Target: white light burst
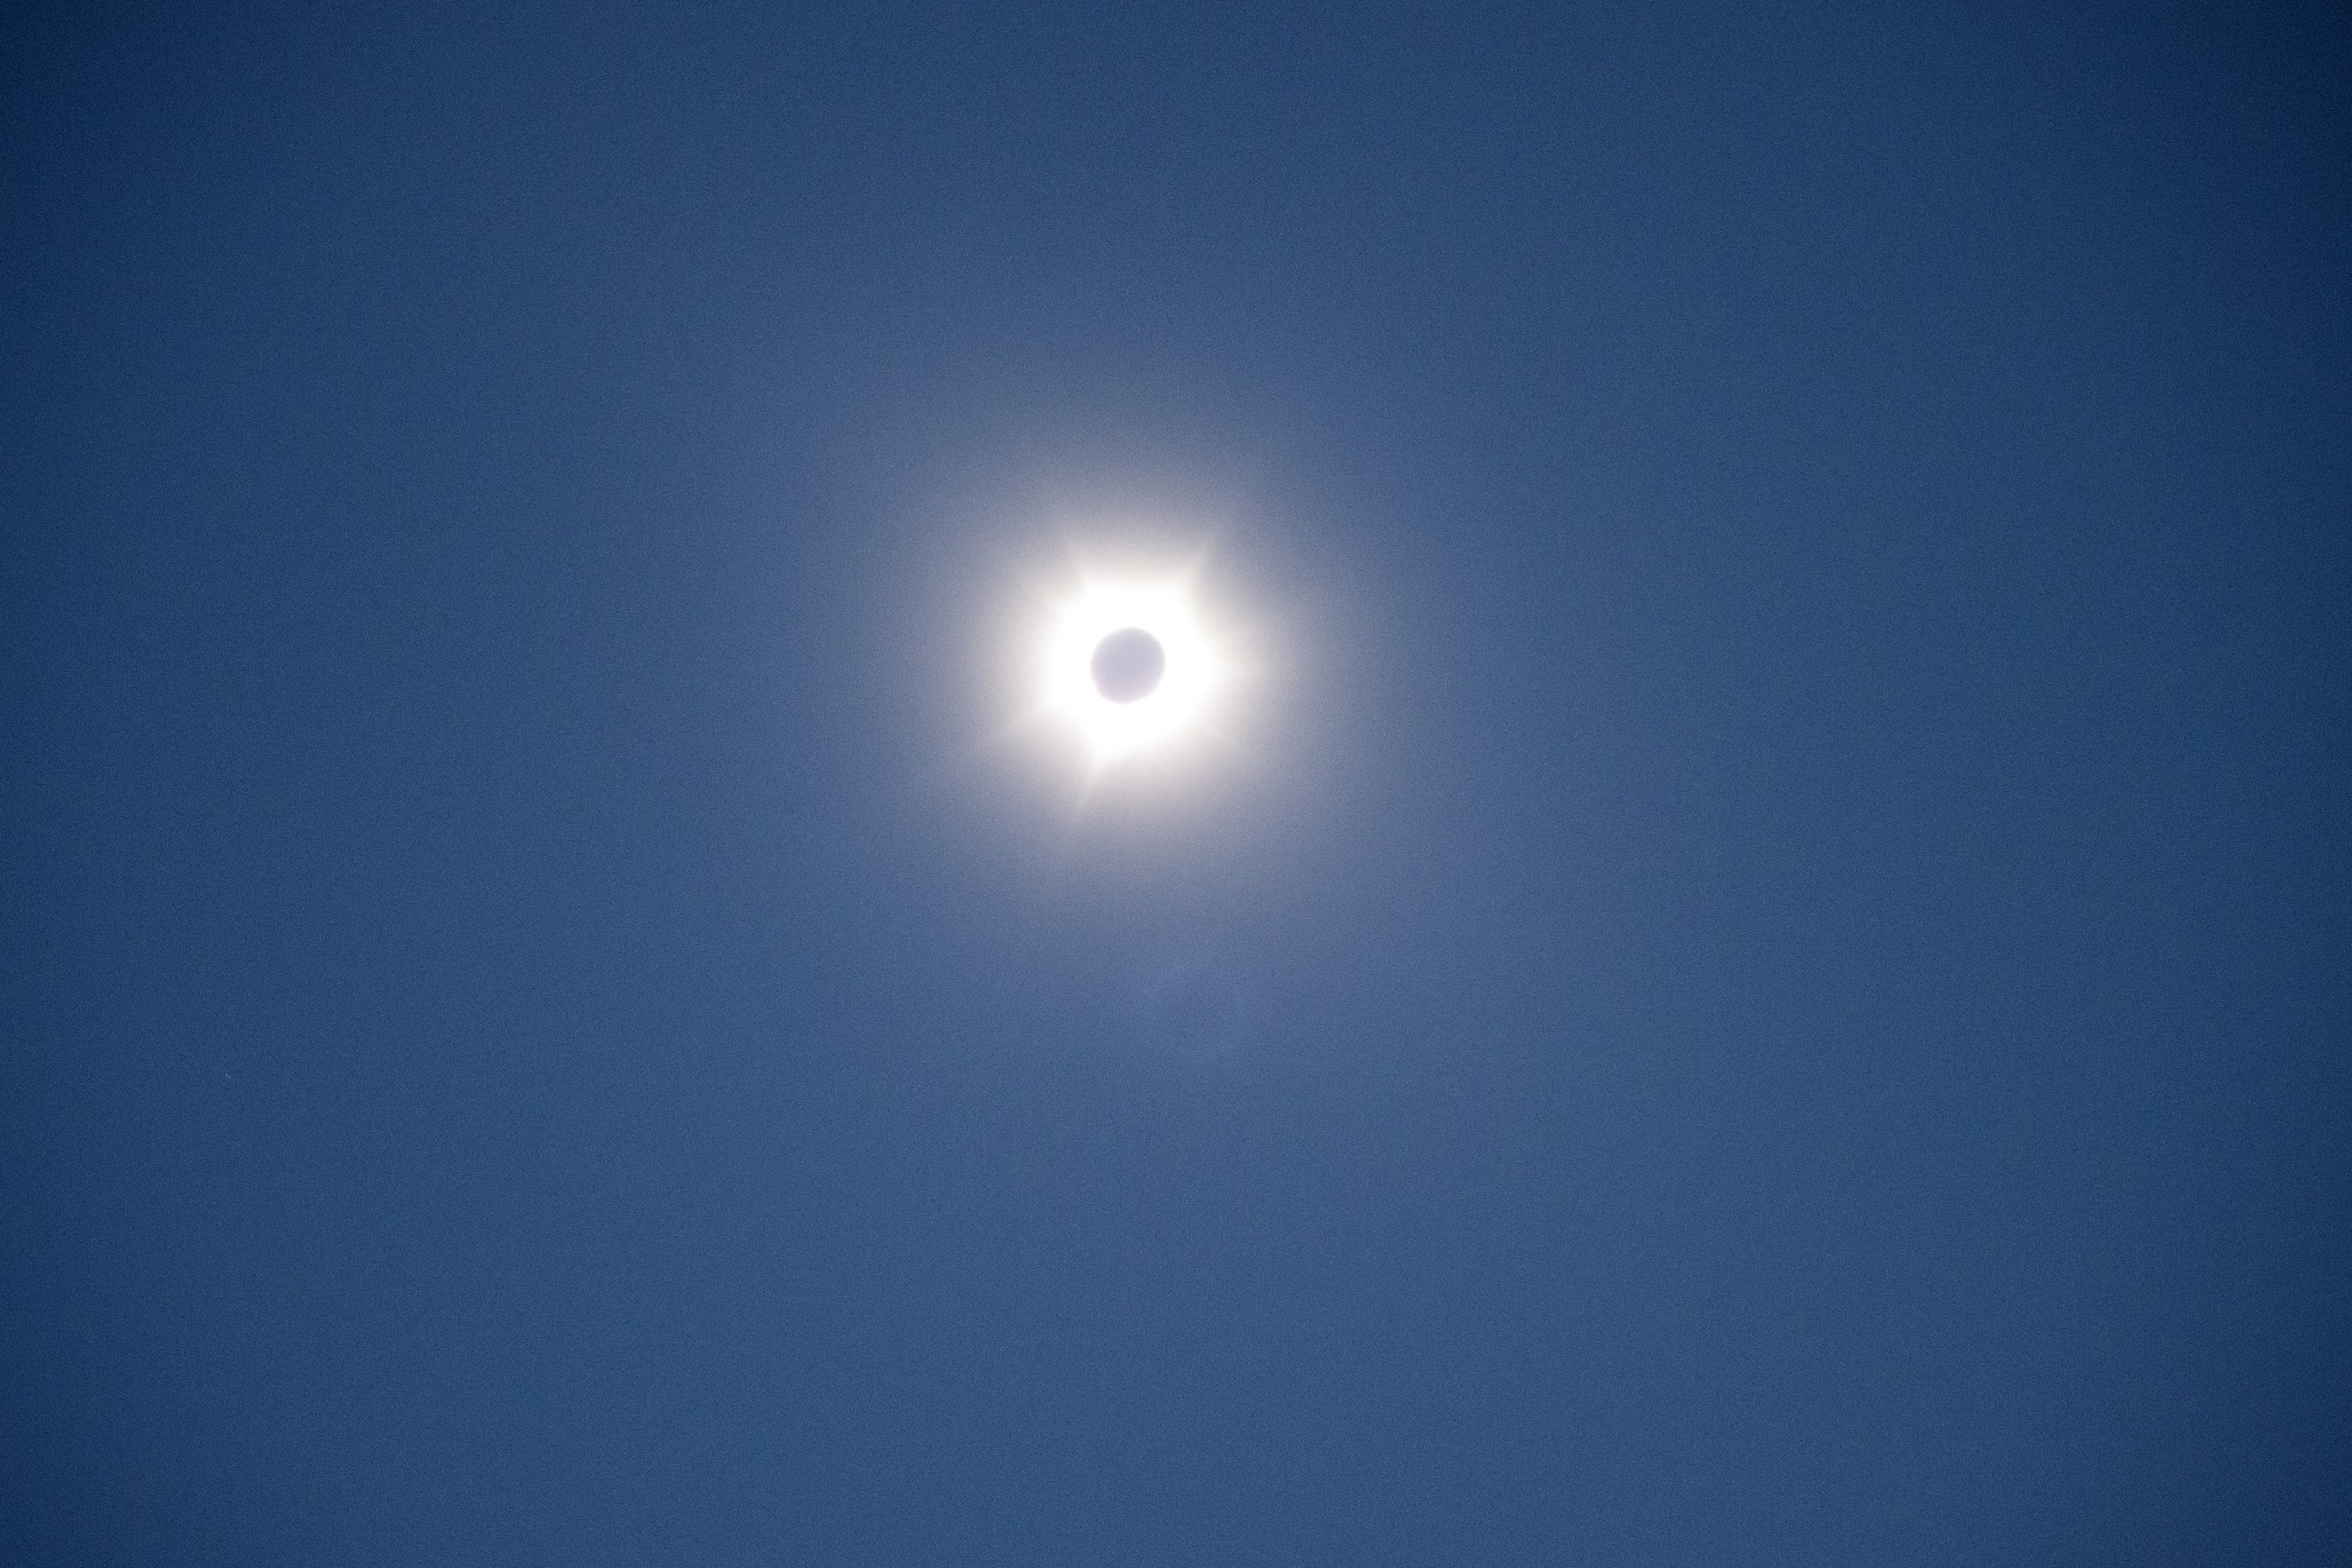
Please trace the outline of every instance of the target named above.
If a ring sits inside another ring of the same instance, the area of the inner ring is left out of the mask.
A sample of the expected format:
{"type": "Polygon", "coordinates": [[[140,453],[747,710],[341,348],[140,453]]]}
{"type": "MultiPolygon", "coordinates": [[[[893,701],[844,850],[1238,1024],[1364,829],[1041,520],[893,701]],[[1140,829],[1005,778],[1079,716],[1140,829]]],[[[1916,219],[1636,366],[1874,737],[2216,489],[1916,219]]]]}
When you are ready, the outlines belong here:
{"type": "Polygon", "coordinates": [[[1190,576],[1152,582],[1087,579],[1055,616],[1043,651],[1044,709],[1050,716],[1076,729],[1097,768],[1142,752],[1160,750],[1205,730],[1214,697],[1232,672],[1195,609],[1190,576]],[[1159,680],[1145,695],[1129,701],[1115,700],[1098,689],[1093,664],[1105,637],[1129,628],[1141,629],[1158,643],[1166,661],[1159,680]]]}

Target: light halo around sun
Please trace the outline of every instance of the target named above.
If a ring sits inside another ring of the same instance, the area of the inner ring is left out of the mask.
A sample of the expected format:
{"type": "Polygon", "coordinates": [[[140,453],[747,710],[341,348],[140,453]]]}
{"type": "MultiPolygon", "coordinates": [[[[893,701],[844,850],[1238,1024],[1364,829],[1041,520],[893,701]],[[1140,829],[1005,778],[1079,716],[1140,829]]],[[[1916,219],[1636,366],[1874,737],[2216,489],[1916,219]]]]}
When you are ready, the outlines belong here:
{"type": "Polygon", "coordinates": [[[1196,607],[1190,574],[1156,579],[1089,576],[1055,606],[1040,652],[1044,712],[1075,732],[1097,770],[1142,753],[1164,751],[1206,731],[1215,698],[1233,672],[1196,607]],[[1131,627],[1144,632],[1159,644],[1165,664],[1156,686],[1134,700],[1117,701],[1097,688],[1092,660],[1106,637],[1131,627]]]}

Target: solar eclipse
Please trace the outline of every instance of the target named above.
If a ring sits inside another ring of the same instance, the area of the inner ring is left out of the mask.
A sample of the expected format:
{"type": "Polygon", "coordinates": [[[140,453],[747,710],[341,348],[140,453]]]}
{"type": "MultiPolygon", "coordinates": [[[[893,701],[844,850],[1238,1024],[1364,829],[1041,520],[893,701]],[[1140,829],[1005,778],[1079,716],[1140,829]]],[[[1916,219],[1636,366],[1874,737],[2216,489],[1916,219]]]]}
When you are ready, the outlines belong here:
{"type": "Polygon", "coordinates": [[[1157,579],[1087,578],[1055,608],[1043,650],[1044,710],[1077,732],[1096,769],[1141,753],[1163,752],[1203,732],[1218,690],[1229,679],[1230,667],[1197,611],[1190,573],[1157,579]]]}

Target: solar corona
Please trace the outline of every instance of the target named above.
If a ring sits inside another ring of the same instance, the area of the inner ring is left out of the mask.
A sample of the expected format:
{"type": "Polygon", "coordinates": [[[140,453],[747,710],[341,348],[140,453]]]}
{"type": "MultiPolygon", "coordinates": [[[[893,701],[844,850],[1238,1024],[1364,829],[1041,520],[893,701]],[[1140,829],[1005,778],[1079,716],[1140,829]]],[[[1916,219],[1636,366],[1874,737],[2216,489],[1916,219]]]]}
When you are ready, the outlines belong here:
{"type": "Polygon", "coordinates": [[[1213,700],[1231,672],[1198,615],[1189,576],[1153,581],[1087,579],[1056,608],[1043,652],[1044,710],[1076,732],[1096,769],[1147,753],[1161,753],[1204,731],[1213,700]]]}

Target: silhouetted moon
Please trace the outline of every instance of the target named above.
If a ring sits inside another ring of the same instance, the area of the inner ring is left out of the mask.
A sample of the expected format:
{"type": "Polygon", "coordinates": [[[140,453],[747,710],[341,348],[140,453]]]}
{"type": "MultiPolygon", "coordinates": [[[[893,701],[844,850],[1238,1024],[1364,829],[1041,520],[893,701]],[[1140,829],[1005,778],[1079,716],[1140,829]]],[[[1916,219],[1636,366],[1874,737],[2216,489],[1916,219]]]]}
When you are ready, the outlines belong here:
{"type": "Polygon", "coordinates": [[[1149,631],[1131,626],[1109,633],[1097,645],[1088,666],[1094,684],[1102,696],[1114,703],[1131,703],[1150,695],[1159,686],[1165,670],[1165,653],[1160,642],[1149,631]]]}

